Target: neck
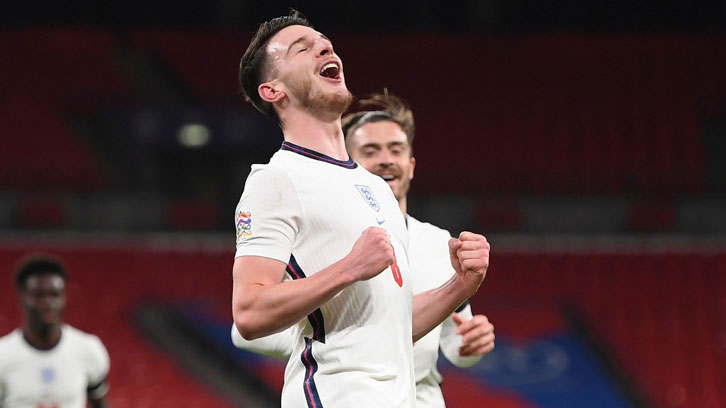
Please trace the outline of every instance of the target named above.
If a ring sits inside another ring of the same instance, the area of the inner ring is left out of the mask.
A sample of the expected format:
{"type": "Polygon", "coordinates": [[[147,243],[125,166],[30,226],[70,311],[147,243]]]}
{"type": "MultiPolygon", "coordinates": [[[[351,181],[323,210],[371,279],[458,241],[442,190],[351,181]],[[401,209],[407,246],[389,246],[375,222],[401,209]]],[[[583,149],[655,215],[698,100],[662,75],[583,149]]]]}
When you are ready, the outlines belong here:
{"type": "Polygon", "coordinates": [[[340,116],[325,118],[312,115],[308,112],[302,111],[295,111],[293,112],[287,112],[283,119],[284,126],[283,129],[284,139],[289,142],[318,152],[339,160],[347,160],[349,156],[346,150],[343,134],[341,126],[340,116]]]}
{"type": "Polygon", "coordinates": [[[405,196],[398,200],[398,202],[399,206],[404,217],[404,218],[407,217],[407,197],[405,196]]]}
{"type": "Polygon", "coordinates": [[[23,332],[23,336],[29,344],[35,348],[43,350],[50,349],[57,345],[60,340],[61,334],[61,328],[59,324],[41,324],[37,325],[29,324],[24,327],[23,332]]]}

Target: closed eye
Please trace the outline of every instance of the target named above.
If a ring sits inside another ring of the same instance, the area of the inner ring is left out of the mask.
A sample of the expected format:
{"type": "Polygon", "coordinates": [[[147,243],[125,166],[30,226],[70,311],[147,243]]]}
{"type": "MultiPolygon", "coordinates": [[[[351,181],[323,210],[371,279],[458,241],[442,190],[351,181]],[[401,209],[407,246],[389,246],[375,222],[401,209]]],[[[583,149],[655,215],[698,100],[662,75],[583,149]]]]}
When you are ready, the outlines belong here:
{"type": "Polygon", "coordinates": [[[307,50],[307,48],[302,48],[298,50],[297,54],[301,53],[307,50]]]}
{"type": "Polygon", "coordinates": [[[372,148],[365,148],[367,149],[363,149],[362,154],[365,157],[371,157],[378,153],[378,149],[372,148]]]}

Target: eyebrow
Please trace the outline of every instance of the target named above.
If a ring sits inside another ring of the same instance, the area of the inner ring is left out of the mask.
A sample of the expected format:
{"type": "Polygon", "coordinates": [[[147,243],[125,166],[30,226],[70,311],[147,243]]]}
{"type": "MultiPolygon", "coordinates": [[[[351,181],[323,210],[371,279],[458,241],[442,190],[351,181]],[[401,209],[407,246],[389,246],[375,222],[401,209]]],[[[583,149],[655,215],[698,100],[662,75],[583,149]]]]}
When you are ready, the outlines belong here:
{"type": "MultiPolygon", "coordinates": [[[[293,46],[299,43],[306,41],[308,37],[309,36],[305,35],[301,37],[292,42],[288,47],[287,52],[286,50],[286,55],[288,55],[293,46]]],[[[320,38],[329,41],[327,42],[331,42],[330,39],[323,34],[319,33],[320,38]]]]}

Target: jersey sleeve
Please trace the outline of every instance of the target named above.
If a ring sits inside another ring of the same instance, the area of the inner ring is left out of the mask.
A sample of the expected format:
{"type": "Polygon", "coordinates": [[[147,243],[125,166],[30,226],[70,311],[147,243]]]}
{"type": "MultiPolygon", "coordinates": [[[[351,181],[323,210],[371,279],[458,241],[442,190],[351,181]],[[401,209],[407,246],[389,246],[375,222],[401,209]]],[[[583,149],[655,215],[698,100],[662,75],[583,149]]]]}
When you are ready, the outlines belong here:
{"type": "Polygon", "coordinates": [[[246,256],[259,256],[275,259],[285,263],[289,261],[297,234],[300,228],[301,208],[297,193],[292,182],[286,173],[281,169],[267,165],[253,168],[246,182],[244,190],[235,212],[236,244],[236,252],[235,257],[246,256]]]}
{"type": "Polygon", "coordinates": [[[6,382],[2,373],[0,373],[0,407],[4,407],[7,393],[7,387],[6,382]]]}
{"type": "MultiPolygon", "coordinates": [[[[440,347],[445,357],[453,364],[458,367],[467,367],[471,366],[480,360],[483,356],[459,356],[459,348],[462,344],[460,335],[456,334],[457,325],[449,315],[442,324],[442,329],[440,339],[440,347]]],[[[457,312],[464,320],[468,320],[473,317],[470,305],[467,304],[457,312]]]]}
{"type": "Polygon", "coordinates": [[[253,340],[246,340],[240,334],[235,325],[232,325],[231,334],[232,343],[238,348],[253,352],[259,354],[281,359],[287,359],[292,353],[293,333],[292,326],[280,332],[253,340]]]}
{"type": "Polygon", "coordinates": [[[95,336],[91,336],[86,353],[86,362],[88,386],[87,387],[89,397],[96,398],[101,398],[106,395],[108,388],[106,381],[109,372],[110,364],[110,359],[107,351],[100,339],[95,336]]]}
{"type": "Polygon", "coordinates": [[[11,356],[19,354],[17,348],[13,347],[13,337],[19,335],[18,328],[16,330],[5,336],[0,338],[0,408],[4,408],[7,407],[10,390],[9,377],[12,370],[11,367],[14,360],[11,356]]]}

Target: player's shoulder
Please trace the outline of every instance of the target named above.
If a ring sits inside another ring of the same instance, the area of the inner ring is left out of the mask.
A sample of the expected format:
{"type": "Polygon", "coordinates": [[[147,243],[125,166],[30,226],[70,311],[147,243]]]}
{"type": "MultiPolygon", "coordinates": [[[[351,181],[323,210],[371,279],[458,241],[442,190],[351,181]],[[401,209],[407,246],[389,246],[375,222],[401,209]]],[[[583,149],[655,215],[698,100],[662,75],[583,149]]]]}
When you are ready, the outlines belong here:
{"type": "Polygon", "coordinates": [[[292,180],[291,175],[294,174],[290,168],[286,166],[284,161],[276,160],[272,160],[266,164],[255,164],[251,166],[251,170],[247,178],[245,185],[245,190],[252,188],[260,188],[267,189],[284,188],[292,185],[292,180]]]}
{"type": "Polygon", "coordinates": [[[85,350],[92,351],[100,348],[105,350],[105,347],[99,337],[93,334],[81,330],[65,323],[62,327],[62,336],[66,336],[69,342],[73,344],[73,346],[81,350],[85,350]]]}
{"type": "Polygon", "coordinates": [[[103,377],[107,374],[110,363],[109,353],[98,336],[83,331],[66,324],[62,328],[62,336],[66,336],[65,340],[61,339],[68,342],[64,346],[64,352],[68,353],[78,359],[85,372],[92,378],[99,376],[103,377]]]}
{"type": "Polygon", "coordinates": [[[11,332],[1,337],[0,338],[0,376],[12,367],[22,363],[22,362],[26,357],[26,350],[28,346],[25,343],[22,336],[22,332],[20,329],[16,329],[11,332]]]}
{"type": "Polygon", "coordinates": [[[407,219],[410,235],[423,236],[429,238],[435,238],[444,239],[448,241],[451,237],[451,233],[447,230],[437,226],[428,222],[424,222],[417,219],[410,215],[407,215],[407,219]]]}
{"type": "Polygon", "coordinates": [[[19,328],[14,330],[0,337],[0,355],[8,350],[10,350],[18,344],[19,344],[22,338],[22,334],[19,328]]]}
{"type": "Polygon", "coordinates": [[[282,174],[287,172],[290,166],[288,165],[289,161],[286,157],[281,155],[282,151],[278,151],[271,157],[268,163],[262,164],[255,164],[251,165],[250,176],[255,174],[272,175],[282,174]]]}

